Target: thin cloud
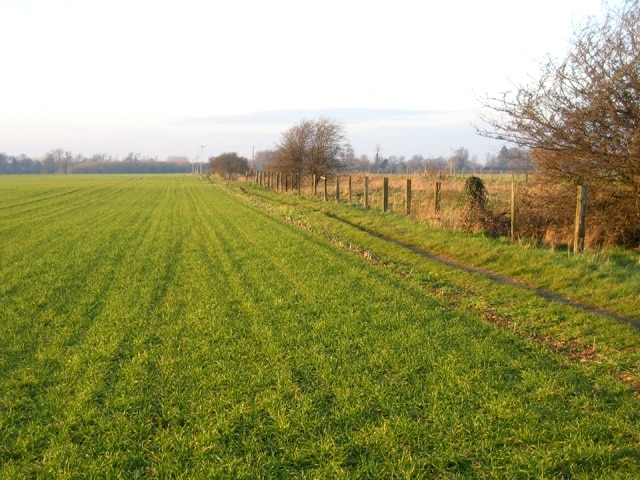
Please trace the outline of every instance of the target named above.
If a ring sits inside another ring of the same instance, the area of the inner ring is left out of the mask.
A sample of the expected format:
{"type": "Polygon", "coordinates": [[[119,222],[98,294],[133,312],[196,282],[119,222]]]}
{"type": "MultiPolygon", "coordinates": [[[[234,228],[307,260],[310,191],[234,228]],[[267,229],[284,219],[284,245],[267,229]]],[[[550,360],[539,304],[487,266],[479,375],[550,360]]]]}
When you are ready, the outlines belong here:
{"type": "Polygon", "coordinates": [[[186,118],[177,123],[189,125],[227,125],[294,124],[306,119],[313,119],[321,117],[327,117],[346,124],[377,124],[398,123],[402,124],[428,121],[431,124],[445,118],[469,118],[469,112],[461,110],[427,110],[393,109],[341,108],[333,109],[296,109],[263,111],[229,115],[218,115],[186,118]]]}

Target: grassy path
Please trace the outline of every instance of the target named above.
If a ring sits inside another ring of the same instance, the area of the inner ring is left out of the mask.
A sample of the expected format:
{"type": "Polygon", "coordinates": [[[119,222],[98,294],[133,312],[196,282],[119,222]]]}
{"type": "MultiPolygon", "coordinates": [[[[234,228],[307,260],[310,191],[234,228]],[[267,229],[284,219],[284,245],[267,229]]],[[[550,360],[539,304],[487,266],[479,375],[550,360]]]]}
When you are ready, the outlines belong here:
{"type": "Polygon", "coordinates": [[[546,299],[558,302],[564,305],[570,306],[582,311],[589,312],[611,319],[623,324],[629,325],[640,331],[640,320],[633,318],[620,315],[603,308],[572,300],[559,294],[540,288],[526,284],[512,277],[507,277],[481,268],[470,266],[450,258],[441,256],[402,242],[390,237],[385,236],[344,219],[338,217],[330,213],[325,213],[328,217],[344,223],[373,237],[398,246],[430,260],[469,273],[481,275],[497,283],[508,285],[523,289],[529,290],[546,299]]]}
{"type": "Polygon", "coordinates": [[[125,177],[19,177],[0,180],[0,478],[336,478],[389,477],[558,478],[634,477],[640,473],[640,402],[626,385],[588,366],[576,365],[483,320],[478,314],[403,282],[387,271],[244,203],[218,187],[185,176],[125,177]]]}

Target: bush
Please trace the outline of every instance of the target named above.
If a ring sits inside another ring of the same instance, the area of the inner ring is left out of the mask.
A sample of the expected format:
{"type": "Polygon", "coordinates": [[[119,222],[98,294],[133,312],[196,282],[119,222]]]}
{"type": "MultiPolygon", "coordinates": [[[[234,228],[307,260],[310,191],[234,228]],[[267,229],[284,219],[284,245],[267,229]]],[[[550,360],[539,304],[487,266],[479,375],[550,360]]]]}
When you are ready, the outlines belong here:
{"type": "Polygon", "coordinates": [[[493,231],[493,216],[489,205],[487,189],[482,179],[476,176],[472,176],[465,180],[464,192],[465,202],[465,207],[462,213],[461,223],[464,230],[473,232],[478,231],[493,231]]]}
{"type": "MultiPolygon", "coordinates": [[[[539,178],[523,189],[521,197],[521,221],[520,230],[521,236],[533,238],[553,247],[571,245],[573,241],[575,222],[577,186],[569,184],[549,183],[543,178],[539,178]]],[[[591,248],[598,246],[612,246],[619,245],[636,248],[640,242],[640,218],[629,222],[629,213],[635,209],[635,195],[618,192],[599,186],[591,186],[588,191],[586,247],[591,248]]]]}

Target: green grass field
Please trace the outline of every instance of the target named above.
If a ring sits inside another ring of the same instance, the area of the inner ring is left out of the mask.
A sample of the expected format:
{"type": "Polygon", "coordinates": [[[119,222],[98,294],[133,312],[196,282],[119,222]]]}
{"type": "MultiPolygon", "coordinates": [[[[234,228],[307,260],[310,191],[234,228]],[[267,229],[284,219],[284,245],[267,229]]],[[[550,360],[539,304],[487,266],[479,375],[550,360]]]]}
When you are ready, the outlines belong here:
{"type": "MultiPolygon", "coordinates": [[[[370,261],[324,236],[301,228],[216,181],[209,183],[190,176],[31,176],[0,179],[0,478],[637,478],[640,474],[640,402],[637,389],[597,363],[573,360],[488,319],[466,293],[453,303],[451,297],[469,289],[462,274],[458,285],[424,260],[402,258],[432,275],[403,277],[396,268],[370,261]]],[[[511,309],[527,317],[563,317],[569,309],[511,296],[511,309]]],[[[623,335],[631,361],[640,345],[639,332],[611,321],[578,315],[581,324],[601,322],[623,335]]],[[[490,302],[510,287],[478,284],[490,302]]]]}

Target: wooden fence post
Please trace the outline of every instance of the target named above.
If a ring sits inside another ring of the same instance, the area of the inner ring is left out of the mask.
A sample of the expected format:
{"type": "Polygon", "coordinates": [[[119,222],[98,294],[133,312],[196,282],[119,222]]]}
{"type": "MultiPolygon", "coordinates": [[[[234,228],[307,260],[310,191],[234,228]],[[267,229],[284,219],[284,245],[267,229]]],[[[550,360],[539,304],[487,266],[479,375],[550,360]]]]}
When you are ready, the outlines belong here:
{"type": "Polygon", "coordinates": [[[301,194],[301,181],[300,174],[298,173],[296,173],[296,177],[297,193],[299,197],[301,194]]]}
{"type": "Polygon", "coordinates": [[[435,211],[436,213],[440,211],[441,195],[441,182],[436,182],[435,185],[435,211]]]}
{"type": "Polygon", "coordinates": [[[405,211],[406,215],[410,215],[411,213],[412,189],[411,191],[411,179],[407,179],[406,184],[406,206],[405,211]]]}
{"type": "Polygon", "coordinates": [[[575,223],[574,246],[574,253],[584,252],[585,245],[586,223],[587,191],[587,185],[579,185],[577,189],[577,201],[575,223]]]}
{"type": "Polygon", "coordinates": [[[389,185],[389,181],[388,177],[384,177],[383,180],[383,212],[387,212],[388,208],[389,185]]]}
{"type": "Polygon", "coordinates": [[[339,203],[340,201],[340,184],[339,175],[336,175],[336,182],[335,187],[336,191],[335,195],[336,199],[336,203],[339,203]]]}
{"type": "Polygon", "coordinates": [[[519,218],[519,187],[516,181],[512,181],[511,202],[511,241],[514,242],[516,241],[518,236],[519,218]]]}
{"type": "Polygon", "coordinates": [[[350,174],[348,177],[348,192],[349,190],[348,199],[349,205],[353,204],[352,203],[352,178],[350,174]]]}
{"type": "Polygon", "coordinates": [[[324,180],[323,184],[324,186],[324,200],[325,202],[328,201],[328,187],[327,183],[328,181],[327,176],[322,177],[324,180]]]}
{"type": "Polygon", "coordinates": [[[369,208],[369,177],[365,176],[364,181],[364,208],[367,209],[369,208]]]}
{"type": "Polygon", "coordinates": [[[312,188],[313,196],[315,197],[317,194],[317,179],[316,174],[313,174],[312,177],[312,188]]]}

